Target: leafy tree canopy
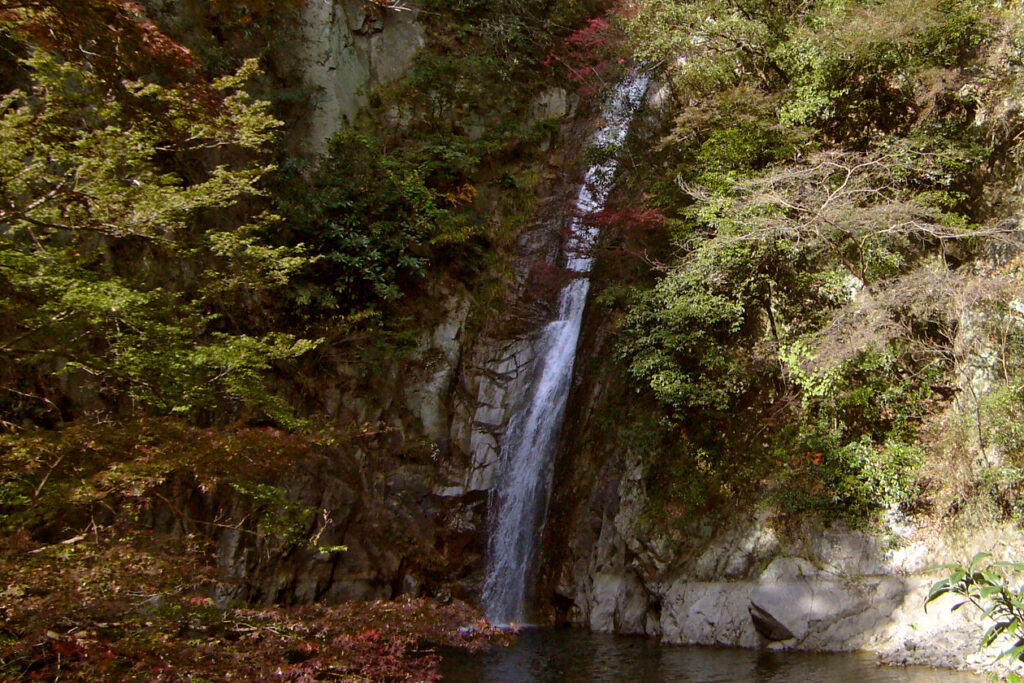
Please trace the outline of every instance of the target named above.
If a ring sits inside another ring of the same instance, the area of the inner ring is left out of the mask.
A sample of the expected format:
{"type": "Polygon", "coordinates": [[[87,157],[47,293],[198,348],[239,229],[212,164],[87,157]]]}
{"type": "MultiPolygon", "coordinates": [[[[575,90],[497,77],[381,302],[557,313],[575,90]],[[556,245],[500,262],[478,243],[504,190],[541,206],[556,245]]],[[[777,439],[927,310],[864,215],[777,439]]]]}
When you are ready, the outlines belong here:
{"type": "MultiPolygon", "coordinates": [[[[959,319],[964,313],[965,265],[1009,236],[982,187],[1019,158],[1012,137],[1020,132],[1020,120],[1010,115],[997,126],[986,126],[978,113],[1020,89],[1012,71],[997,72],[993,57],[1014,19],[985,3],[915,0],[781,2],[756,0],[631,0],[618,18],[632,50],[664,75],[669,95],[658,161],[639,174],[633,194],[662,212],[672,250],[652,260],[655,276],[626,296],[618,352],[635,382],[650,389],[719,471],[746,472],[735,480],[760,480],[798,509],[810,508],[862,520],[883,505],[912,504],[921,425],[956,380],[959,319]]],[[[627,246],[626,253],[645,253],[644,245],[627,246]]]]}
{"type": "Polygon", "coordinates": [[[301,250],[269,247],[260,237],[275,218],[256,209],[261,178],[273,168],[263,157],[279,123],[268,112],[268,104],[249,96],[243,88],[257,67],[249,61],[236,73],[212,82],[162,84],[139,73],[138,53],[192,67],[163,35],[131,14],[131,6],[118,3],[80,3],[117,23],[78,45],[82,54],[72,52],[78,32],[57,2],[3,8],[0,18],[16,35],[33,38],[45,20],[55,19],[50,40],[22,43],[26,57],[14,66],[22,83],[0,99],[0,307],[5,394],[0,401],[6,421],[35,417],[53,422],[70,406],[57,404],[50,396],[77,394],[88,404],[191,413],[210,408],[226,396],[283,418],[287,411],[264,387],[263,374],[273,362],[300,355],[314,344],[279,333],[250,334],[246,306],[287,283],[289,274],[306,260],[301,250]]]}

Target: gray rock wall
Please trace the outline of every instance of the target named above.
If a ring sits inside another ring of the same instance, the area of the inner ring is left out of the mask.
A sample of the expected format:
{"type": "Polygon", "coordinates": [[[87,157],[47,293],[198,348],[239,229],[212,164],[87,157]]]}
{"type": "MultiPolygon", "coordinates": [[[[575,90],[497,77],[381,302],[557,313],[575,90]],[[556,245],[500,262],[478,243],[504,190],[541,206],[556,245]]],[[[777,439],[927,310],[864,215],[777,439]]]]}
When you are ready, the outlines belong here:
{"type": "Polygon", "coordinates": [[[311,102],[295,129],[298,152],[314,155],[325,152],[327,140],[345,124],[353,122],[358,111],[368,103],[369,89],[395,81],[408,70],[416,53],[425,43],[424,33],[416,20],[417,11],[384,8],[361,0],[307,0],[302,5],[298,26],[286,36],[276,53],[279,71],[285,78],[301,82],[311,91],[311,102]]]}
{"type": "Polygon", "coordinates": [[[993,527],[963,535],[940,535],[902,523],[893,523],[888,537],[838,526],[824,528],[808,522],[795,528],[765,512],[735,513],[732,518],[710,517],[682,527],[644,517],[643,462],[626,452],[620,461],[608,461],[595,477],[589,500],[579,501],[557,558],[552,553],[554,587],[568,620],[599,632],[649,635],[668,643],[821,651],[870,651],[890,662],[979,669],[992,662],[999,650],[978,654],[983,627],[972,610],[949,611],[959,601],[948,595],[924,610],[929,587],[942,576],[927,569],[941,563],[962,560],[981,550],[997,549],[1007,558],[1024,556],[1024,541],[1018,529],[993,527]],[[774,634],[763,623],[759,632],[755,617],[783,628],[774,634]]]}

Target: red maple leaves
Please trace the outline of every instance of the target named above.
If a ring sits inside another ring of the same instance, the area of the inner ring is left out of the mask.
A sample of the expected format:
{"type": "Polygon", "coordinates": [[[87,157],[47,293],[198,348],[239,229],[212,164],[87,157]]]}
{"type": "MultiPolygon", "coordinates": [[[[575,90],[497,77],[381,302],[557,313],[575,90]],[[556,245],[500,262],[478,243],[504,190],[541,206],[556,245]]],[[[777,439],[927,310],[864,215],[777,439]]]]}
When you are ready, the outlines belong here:
{"type": "Polygon", "coordinates": [[[604,83],[611,72],[626,62],[625,58],[618,56],[618,47],[621,43],[622,33],[613,22],[604,17],[594,17],[587,20],[585,25],[570,35],[559,48],[549,54],[541,64],[548,67],[559,65],[566,69],[571,80],[578,83],[582,93],[588,94],[604,83]]]}

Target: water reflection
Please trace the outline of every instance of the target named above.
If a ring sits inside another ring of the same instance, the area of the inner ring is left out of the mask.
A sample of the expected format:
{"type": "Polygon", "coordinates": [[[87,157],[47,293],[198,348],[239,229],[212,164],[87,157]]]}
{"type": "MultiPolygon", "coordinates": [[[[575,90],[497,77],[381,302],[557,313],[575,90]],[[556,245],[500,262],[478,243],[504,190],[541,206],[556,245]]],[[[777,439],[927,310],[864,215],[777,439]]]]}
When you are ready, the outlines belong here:
{"type": "Polygon", "coordinates": [[[759,682],[766,683],[848,683],[980,683],[984,678],[964,673],[915,667],[895,668],[877,666],[872,656],[845,654],[816,655],[799,653],[758,652],[738,649],[662,646],[648,639],[597,635],[575,630],[539,629],[522,633],[513,648],[498,648],[475,654],[445,651],[442,667],[444,681],[452,683],[661,683],[674,682],[711,683],[759,682]]]}

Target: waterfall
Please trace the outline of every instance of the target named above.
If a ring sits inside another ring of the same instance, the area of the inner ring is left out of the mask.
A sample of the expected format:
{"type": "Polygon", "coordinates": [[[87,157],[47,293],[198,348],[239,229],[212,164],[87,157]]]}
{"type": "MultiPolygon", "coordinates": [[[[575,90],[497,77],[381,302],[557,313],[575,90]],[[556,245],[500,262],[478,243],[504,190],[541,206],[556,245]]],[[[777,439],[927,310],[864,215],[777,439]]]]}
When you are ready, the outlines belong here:
{"type": "Polygon", "coordinates": [[[584,220],[587,215],[602,209],[612,186],[618,163],[616,153],[625,139],[631,119],[646,90],[647,76],[638,72],[619,83],[604,109],[604,122],[591,141],[590,146],[609,153],[607,158],[589,169],[577,197],[575,215],[564,252],[567,268],[577,274],[559,293],[557,318],[545,326],[539,335],[531,382],[522,407],[512,418],[501,446],[501,471],[496,490],[488,545],[487,570],[482,598],[488,619],[495,624],[528,623],[531,581],[548,504],[555,446],[563,420],[589,282],[588,276],[592,263],[591,249],[597,236],[597,228],[584,220]]]}

